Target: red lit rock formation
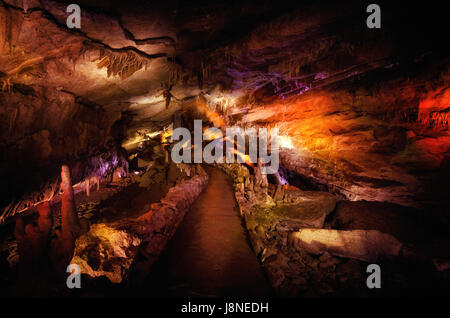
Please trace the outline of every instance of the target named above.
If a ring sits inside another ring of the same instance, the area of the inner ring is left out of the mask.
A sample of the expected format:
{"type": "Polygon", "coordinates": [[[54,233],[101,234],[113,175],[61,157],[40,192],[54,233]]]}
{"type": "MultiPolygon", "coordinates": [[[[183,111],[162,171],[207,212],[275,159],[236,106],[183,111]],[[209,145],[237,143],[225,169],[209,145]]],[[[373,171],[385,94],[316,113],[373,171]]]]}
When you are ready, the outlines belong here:
{"type": "Polygon", "coordinates": [[[14,233],[17,240],[19,256],[20,256],[18,268],[18,272],[21,277],[25,277],[25,279],[40,272],[47,274],[49,269],[50,245],[50,232],[52,228],[52,222],[50,204],[46,202],[38,206],[38,211],[39,215],[37,225],[31,224],[25,225],[22,218],[18,218],[16,222],[14,233]]]}
{"type": "Polygon", "coordinates": [[[37,225],[31,224],[24,225],[22,218],[17,219],[14,233],[18,243],[19,258],[19,275],[25,277],[35,276],[50,277],[54,275],[60,277],[64,277],[67,267],[72,259],[75,247],[75,241],[80,233],[80,224],[77,213],[71,180],[69,166],[62,166],[61,171],[61,188],[63,192],[62,196],[61,213],[61,229],[55,229],[56,238],[51,239],[52,221],[52,215],[49,202],[45,202],[37,207],[39,215],[37,225]]]}
{"type": "Polygon", "coordinates": [[[76,238],[80,235],[81,228],[77,213],[72,185],[70,170],[68,166],[64,165],[61,169],[61,188],[63,192],[61,202],[61,229],[55,230],[57,238],[52,241],[51,252],[53,266],[58,274],[62,276],[70,262],[73,256],[76,238]]]}

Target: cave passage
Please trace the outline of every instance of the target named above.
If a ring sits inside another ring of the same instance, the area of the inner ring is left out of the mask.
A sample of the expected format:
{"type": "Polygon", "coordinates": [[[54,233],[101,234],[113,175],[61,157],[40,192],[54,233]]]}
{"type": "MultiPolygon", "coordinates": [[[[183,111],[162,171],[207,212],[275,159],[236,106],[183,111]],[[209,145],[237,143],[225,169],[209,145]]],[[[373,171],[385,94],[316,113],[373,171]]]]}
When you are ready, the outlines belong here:
{"type": "MultiPolygon", "coordinates": [[[[106,297],[147,298],[145,314],[162,298],[202,303],[202,297],[224,305],[220,298],[239,299],[235,304],[251,304],[258,298],[295,300],[293,310],[300,311],[299,298],[344,298],[450,297],[450,55],[444,38],[449,31],[447,12],[440,3],[417,4],[379,0],[376,4],[359,1],[228,1],[145,1],[139,0],[77,1],[0,0],[0,240],[0,298],[22,297],[101,298],[106,297]]],[[[181,310],[176,306],[166,306],[166,310],[181,310]]]]}
{"type": "Polygon", "coordinates": [[[166,296],[192,296],[209,297],[238,296],[267,296],[271,294],[270,286],[250,246],[245,229],[242,225],[229,177],[216,168],[204,167],[209,176],[209,184],[190,208],[169,245],[165,255],[160,260],[152,275],[152,280],[158,280],[162,287],[156,289],[161,297],[161,291],[165,289],[166,296]]]}

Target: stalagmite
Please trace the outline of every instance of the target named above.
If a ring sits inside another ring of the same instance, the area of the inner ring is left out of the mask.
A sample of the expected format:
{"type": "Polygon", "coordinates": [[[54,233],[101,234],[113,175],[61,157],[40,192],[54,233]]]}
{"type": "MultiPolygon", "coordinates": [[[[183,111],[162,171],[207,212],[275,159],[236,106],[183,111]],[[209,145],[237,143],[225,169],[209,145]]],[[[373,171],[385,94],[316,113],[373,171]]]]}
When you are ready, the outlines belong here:
{"type": "Polygon", "coordinates": [[[268,186],[268,184],[267,175],[261,173],[262,164],[261,159],[258,159],[257,167],[255,169],[255,184],[256,186],[260,186],[264,188],[268,186]]]}
{"type": "Polygon", "coordinates": [[[29,224],[25,225],[21,217],[16,222],[14,233],[18,244],[18,250],[20,258],[19,263],[19,274],[26,276],[35,272],[40,272],[45,270],[47,266],[49,253],[48,252],[50,237],[50,233],[52,226],[51,211],[49,202],[45,202],[37,206],[37,208],[39,215],[37,225],[29,224]]]}
{"type": "Polygon", "coordinates": [[[57,240],[52,241],[51,256],[54,269],[58,275],[64,275],[66,268],[73,256],[76,238],[80,235],[81,229],[80,223],[78,217],[74,199],[74,195],[69,167],[64,165],[61,170],[61,188],[63,192],[62,196],[61,219],[61,230],[56,230],[57,240]]]}
{"type": "Polygon", "coordinates": [[[90,194],[90,181],[88,177],[85,182],[85,188],[86,194],[89,198],[90,194]]]}
{"type": "Polygon", "coordinates": [[[169,153],[166,148],[167,147],[164,147],[165,153],[165,164],[169,164],[169,153]]]}
{"type": "Polygon", "coordinates": [[[30,249],[31,242],[27,239],[25,230],[25,226],[22,218],[21,217],[16,220],[14,232],[14,235],[17,241],[17,244],[19,256],[18,271],[20,277],[22,274],[28,272],[27,268],[31,265],[32,260],[31,247],[30,249]]]}
{"type": "Polygon", "coordinates": [[[63,165],[61,171],[61,188],[63,192],[62,197],[62,208],[61,212],[62,224],[62,233],[63,237],[75,239],[78,235],[80,230],[80,224],[78,218],[77,212],[74,199],[74,194],[72,186],[70,170],[68,166],[63,165]]]}
{"type": "Polygon", "coordinates": [[[49,235],[52,228],[53,223],[51,215],[51,210],[50,203],[47,201],[37,206],[37,208],[39,215],[38,222],[38,226],[39,230],[42,235],[42,244],[43,246],[47,246],[49,242],[49,235]]]}
{"type": "MultiPolygon", "coordinates": [[[[64,276],[66,268],[73,256],[76,238],[80,235],[81,228],[75,204],[70,172],[68,166],[62,166],[61,173],[61,188],[63,192],[62,196],[61,215],[61,229],[54,230],[58,237],[50,242],[50,234],[52,227],[51,207],[48,201],[41,204],[37,207],[39,215],[37,225],[29,224],[25,225],[21,218],[16,221],[16,225],[14,233],[17,239],[20,258],[20,267],[19,272],[25,274],[35,272],[56,273],[57,276],[64,276]]],[[[84,226],[87,230],[89,226],[84,226]]],[[[87,182],[86,187],[89,187],[87,182]]]]}
{"type": "Polygon", "coordinates": [[[283,201],[284,195],[285,195],[284,186],[280,184],[278,184],[276,190],[274,194],[274,200],[277,201],[283,201]]]}
{"type": "Polygon", "coordinates": [[[101,190],[100,189],[100,180],[98,176],[95,176],[94,182],[95,181],[97,187],[97,191],[101,190]]]}

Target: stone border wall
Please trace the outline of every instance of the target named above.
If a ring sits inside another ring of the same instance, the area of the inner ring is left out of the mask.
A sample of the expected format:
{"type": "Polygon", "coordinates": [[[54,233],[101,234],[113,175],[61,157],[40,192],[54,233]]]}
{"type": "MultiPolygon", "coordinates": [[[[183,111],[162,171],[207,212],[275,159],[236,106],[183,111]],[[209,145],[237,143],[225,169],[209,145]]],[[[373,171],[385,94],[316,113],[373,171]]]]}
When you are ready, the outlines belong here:
{"type": "Polygon", "coordinates": [[[77,239],[74,256],[71,263],[79,265],[83,274],[93,277],[106,276],[112,283],[120,283],[129,278],[132,271],[133,280],[138,281],[148,275],[152,265],[158,258],[175,232],[191,205],[207,185],[208,181],[208,174],[199,166],[192,166],[190,172],[191,177],[182,181],[170,189],[165,197],[158,203],[152,204],[150,210],[138,218],[130,220],[122,220],[112,223],[92,224],[90,231],[77,239]]]}

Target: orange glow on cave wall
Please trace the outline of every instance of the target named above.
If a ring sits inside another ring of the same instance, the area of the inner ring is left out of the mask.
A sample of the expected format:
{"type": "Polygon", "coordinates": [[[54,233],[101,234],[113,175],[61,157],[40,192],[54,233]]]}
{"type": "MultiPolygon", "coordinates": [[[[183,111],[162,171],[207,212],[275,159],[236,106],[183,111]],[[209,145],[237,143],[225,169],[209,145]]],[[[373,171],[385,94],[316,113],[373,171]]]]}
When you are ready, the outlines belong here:
{"type": "Polygon", "coordinates": [[[435,167],[441,165],[450,149],[450,137],[448,133],[448,111],[450,104],[450,90],[447,85],[425,93],[413,87],[406,87],[400,93],[392,89],[395,85],[390,85],[376,93],[358,92],[352,94],[344,90],[331,92],[323,90],[319,90],[300,96],[296,96],[283,100],[279,99],[269,104],[252,110],[255,116],[255,123],[266,125],[277,125],[280,129],[280,134],[288,136],[294,148],[303,152],[307,156],[315,157],[334,171],[342,170],[345,175],[351,170],[375,170],[392,163],[401,167],[412,163],[414,167],[435,167]],[[267,118],[256,118],[257,114],[266,113],[267,118]],[[410,115],[410,120],[403,120],[410,115]],[[417,117],[410,114],[415,112],[417,117]]]}

